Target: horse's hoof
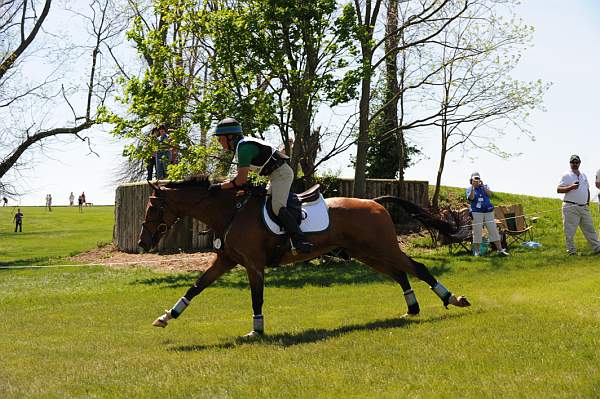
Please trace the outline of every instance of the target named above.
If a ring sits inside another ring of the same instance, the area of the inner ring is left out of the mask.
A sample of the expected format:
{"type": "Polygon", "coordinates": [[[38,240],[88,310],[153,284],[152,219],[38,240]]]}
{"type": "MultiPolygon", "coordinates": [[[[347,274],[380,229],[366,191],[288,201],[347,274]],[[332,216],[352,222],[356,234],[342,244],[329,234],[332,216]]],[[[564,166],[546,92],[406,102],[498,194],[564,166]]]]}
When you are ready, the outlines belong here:
{"type": "Polygon", "coordinates": [[[410,313],[409,312],[405,313],[405,314],[400,317],[402,318],[415,318],[419,316],[419,314],[417,313],[410,313]]]}
{"type": "Polygon", "coordinates": [[[165,321],[161,320],[161,319],[159,316],[152,324],[153,326],[158,327],[164,328],[169,324],[165,321]]]}
{"type": "Polygon", "coordinates": [[[450,303],[455,306],[460,307],[467,307],[472,305],[470,303],[465,296],[461,296],[457,297],[452,296],[450,303]]]}
{"type": "Polygon", "coordinates": [[[245,341],[250,341],[257,340],[263,337],[264,334],[265,333],[254,330],[253,330],[247,334],[240,337],[239,338],[240,340],[245,341]]]}
{"type": "Polygon", "coordinates": [[[153,326],[158,327],[165,328],[168,324],[169,316],[169,312],[167,311],[164,312],[166,313],[156,319],[152,324],[153,326]]]}

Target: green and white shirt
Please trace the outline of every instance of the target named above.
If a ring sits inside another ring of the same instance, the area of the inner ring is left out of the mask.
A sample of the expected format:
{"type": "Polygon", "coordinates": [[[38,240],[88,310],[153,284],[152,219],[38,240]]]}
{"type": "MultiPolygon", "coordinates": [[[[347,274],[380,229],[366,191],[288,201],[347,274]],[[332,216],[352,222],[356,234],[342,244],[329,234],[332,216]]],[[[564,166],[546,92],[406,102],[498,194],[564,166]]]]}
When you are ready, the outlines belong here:
{"type": "Polygon", "coordinates": [[[260,139],[249,137],[244,137],[237,143],[235,155],[239,167],[248,167],[253,171],[259,173],[276,150],[272,145],[265,141],[260,139]]]}

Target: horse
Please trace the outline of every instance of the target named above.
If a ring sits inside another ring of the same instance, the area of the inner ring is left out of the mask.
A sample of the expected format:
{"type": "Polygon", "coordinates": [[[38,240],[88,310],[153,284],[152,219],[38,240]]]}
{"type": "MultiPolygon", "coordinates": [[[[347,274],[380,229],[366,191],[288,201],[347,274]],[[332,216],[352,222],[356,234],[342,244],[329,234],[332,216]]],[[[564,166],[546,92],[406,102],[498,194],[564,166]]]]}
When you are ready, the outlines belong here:
{"type": "MultiPolygon", "coordinates": [[[[239,264],[246,269],[250,285],[253,314],[253,329],[245,337],[252,338],[264,334],[263,298],[264,282],[264,272],[280,239],[265,227],[260,216],[265,199],[259,195],[244,195],[242,201],[238,189],[209,192],[210,176],[198,176],[184,181],[170,182],[161,186],[148,182],[154,190],[148,201],[138,245],[146,252],[155,247],[165,232],[183,216],[191,216],[205,223],[215,233],[216,258],[172,308],[154,320],[153,326],[165,328],[170,320],[178,318],[194,298],[226,272],[239,264]]],[[[330,221],[328,229],[317,233],[308,233],[309,240],[314,244],[312,251],[306,254],[287,251],[280,259],[280,265],[309,260],[341,248],[350,256],[399,283],[403,290],[408,309],[405,316],[417,316],[420,311],[419,304],[407,277],[408,272],[428,284],[441,300],[444,306],[466,307],[471,305],[466,297],[454,295],[435,279],[425,266],[406,255],[399,247],[394,224],[390,215],[382,204],[388,202],[399,204],[419,221],[446,234],[456,231],[456,227],[433,216],[423,209],[410,202],[397,197],[385,196],[373,200],[341,197],[326,199],[330,221]]]]}

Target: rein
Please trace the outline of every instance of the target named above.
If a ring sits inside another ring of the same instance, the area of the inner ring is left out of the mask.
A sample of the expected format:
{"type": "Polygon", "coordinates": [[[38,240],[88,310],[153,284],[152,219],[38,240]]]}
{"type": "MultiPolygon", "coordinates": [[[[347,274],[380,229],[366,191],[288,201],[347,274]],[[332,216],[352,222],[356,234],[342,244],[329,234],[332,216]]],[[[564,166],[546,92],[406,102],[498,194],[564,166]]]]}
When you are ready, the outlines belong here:
{"type": "Polygon", "coordinates": [[[253,193],[252,190],[243,190],[244,194],[242,194],[241,199],[235,203],[234,207],[234,211],[225,226],[226,226],[223,235],[222,240],[220,237],[216,237],[213,243],[214,249],[220,250],[230,229],[232,223],[235,218],[240,210],[247,204],[253,193]]]}

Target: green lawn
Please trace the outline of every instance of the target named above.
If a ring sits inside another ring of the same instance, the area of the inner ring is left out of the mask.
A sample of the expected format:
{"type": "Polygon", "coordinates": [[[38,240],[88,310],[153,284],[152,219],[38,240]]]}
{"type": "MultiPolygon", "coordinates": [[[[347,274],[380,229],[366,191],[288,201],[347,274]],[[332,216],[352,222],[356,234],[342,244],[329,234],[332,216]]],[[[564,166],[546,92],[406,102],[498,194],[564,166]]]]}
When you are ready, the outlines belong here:
{"type": "MultiPolygon", "coordinates": [[[[236,339],[251,328],[250,296],[244,271],[235,269],[195,299],[185,313],[163,330],[152,327],[151,321],[180,297],[194,280],[196,275],[158,273],[143,268],[115,269],[101,267],[0,270],[0,343],[4,353],[0,365],[0,398],[42,397],[63,398],[80,397],[135,398],[162,397],[292,398],[296,397],[377,398],[420,397],[513,398],[600,397],[600,256],[592,255],[578,232],[581,256],[565,257],[560,227],[560,201],[501,194],[494,203],[523,202],[528,213],[544,212],[536,227],[536,239],[544,245],[538,250],[513,247],[511,258],[448,256],[446,248],[428,249],[418,242],[406,251],[427,265],[451,291],[469,296],[472,308],[445,310],[426,284],[412,280],[423,311],[418,318],[402,319],[406,306],[399,286],[353,262],[288,266],[267,271],[264,309],[268,335],[260,341],[245,344],[236,339]]],[[[107,239],[99,234],[87,246],[107,239]]]]}
{"type": "Polygon", "coordinates": [[[23,215],[23,233],[14,233],[13,217],[17,210],[17,207],[0,207],[0,265],[14,265],[43,264],[49,261],[55,261],[60,257],[70,256],[93,248],[100,244],[112,241],[112,232],[114,221],[114,206],[97,206],[95,207],[84,207],[80,214],[78,207],[53,207],[52,212],[48,212],[44,207],[20,207],[23,215]]]}

